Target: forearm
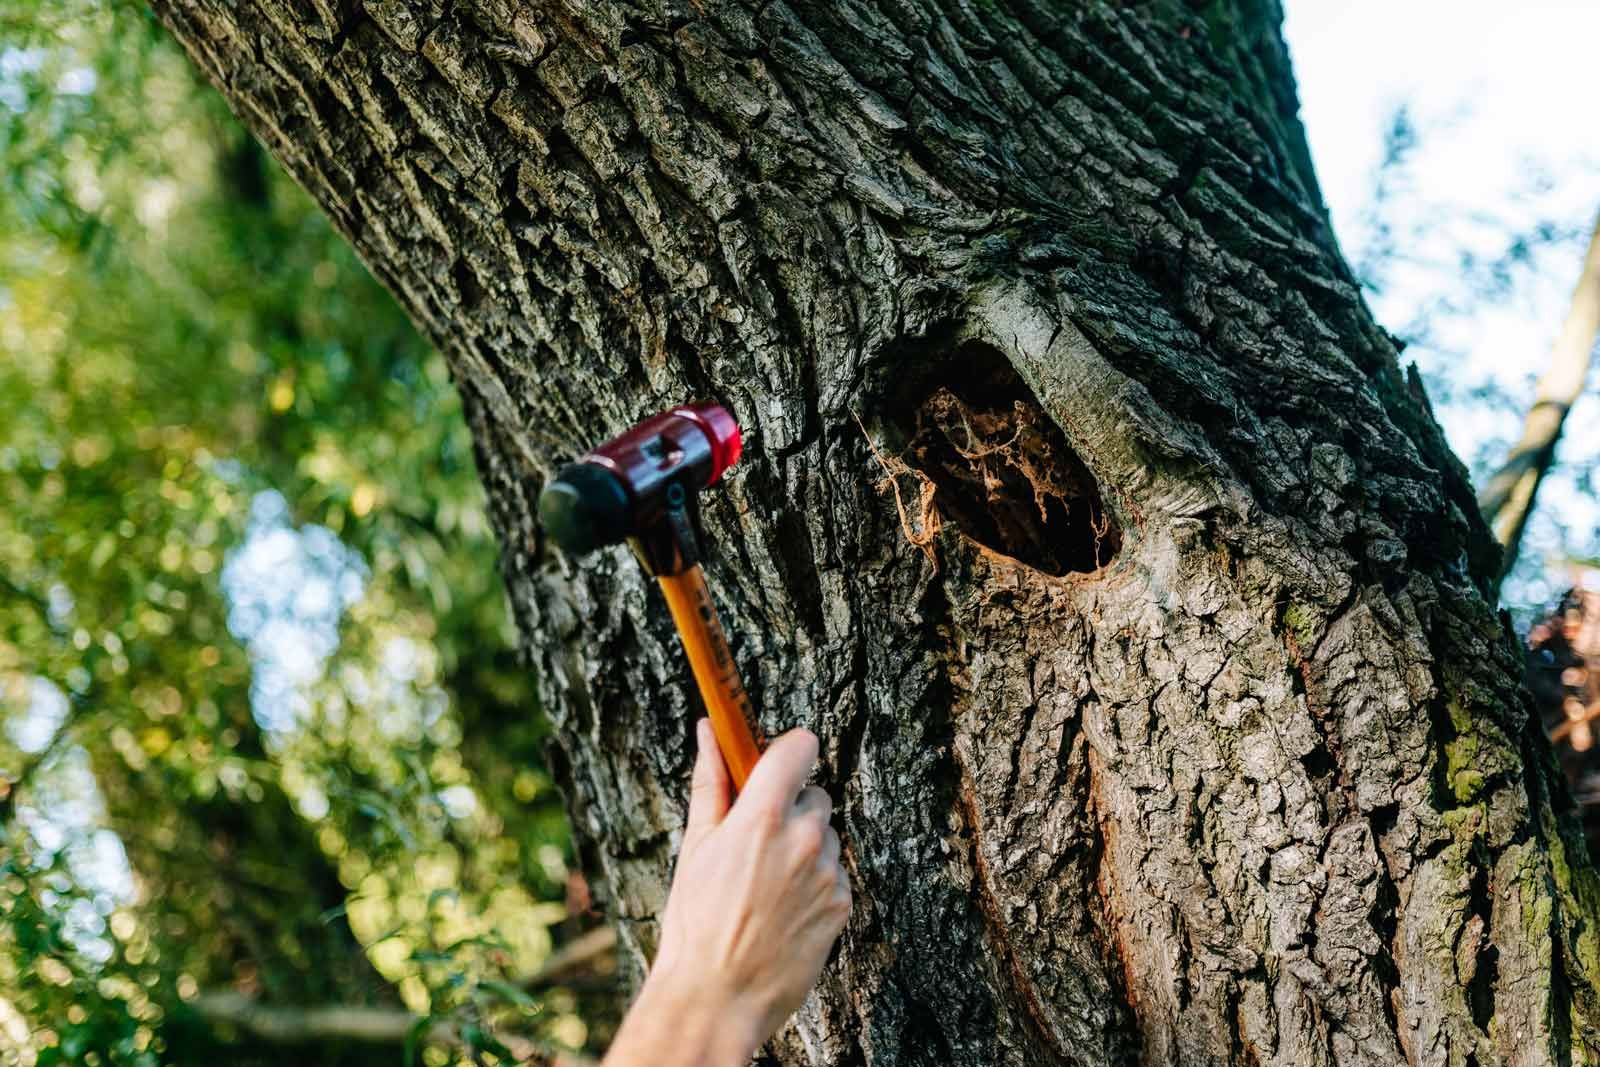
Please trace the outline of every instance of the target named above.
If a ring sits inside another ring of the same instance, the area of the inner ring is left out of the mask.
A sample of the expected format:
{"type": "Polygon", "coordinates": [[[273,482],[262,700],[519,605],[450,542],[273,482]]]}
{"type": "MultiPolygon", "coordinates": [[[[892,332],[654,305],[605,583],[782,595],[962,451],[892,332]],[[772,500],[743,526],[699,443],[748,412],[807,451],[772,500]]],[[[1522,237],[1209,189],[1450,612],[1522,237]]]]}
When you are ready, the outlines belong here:
{"type": "Polygon", "coordinates": [[[765,1035],[754,1034],[756,1024],[727,997],[715,993],[707,984],[655,973],[646,981],[605,1056],[603,1067],[746,1067],[765,1035]]]}

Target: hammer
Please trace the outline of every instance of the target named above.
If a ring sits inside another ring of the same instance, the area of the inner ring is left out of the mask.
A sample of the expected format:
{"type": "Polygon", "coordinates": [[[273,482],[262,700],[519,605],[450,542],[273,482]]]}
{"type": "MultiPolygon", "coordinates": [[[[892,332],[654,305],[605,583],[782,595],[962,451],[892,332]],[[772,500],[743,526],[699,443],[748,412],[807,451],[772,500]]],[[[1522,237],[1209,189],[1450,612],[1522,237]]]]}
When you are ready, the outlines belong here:
{"type": "Polygon", "coordinates": [[[579,556],[626,540],[646,573],[657,578],[675,623],[711,721],[717,743],[737,789],[743,787],[761,752],[750,726],[752,710],[713,603],[701,565],[696,532],[697,492],[714,484],[741,456],[741,430],[726,408],[710,402],[677,407],[644,420],[564,467],[539,496],[539,516],[549,535],[570,555],[579,556]]]}

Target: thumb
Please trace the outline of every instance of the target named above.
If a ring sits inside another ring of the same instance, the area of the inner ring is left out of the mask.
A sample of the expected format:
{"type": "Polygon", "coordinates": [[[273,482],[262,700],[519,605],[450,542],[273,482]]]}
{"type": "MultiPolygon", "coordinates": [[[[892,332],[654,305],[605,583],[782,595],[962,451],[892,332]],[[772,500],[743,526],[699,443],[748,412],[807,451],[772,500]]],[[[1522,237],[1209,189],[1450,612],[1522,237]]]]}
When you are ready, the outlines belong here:
{"type": "Polygon", "coordinates": [[[773,812],[785,813],[793,806],[817,760],[819,745],[817,737],[809,730],[798,728],[786,732],[772,743],[758,761],[741,793],[741,808],[763,808],[773,812]]]}
{"type": "Polygon", "coordinates": [[[697,724],[697,758],[692,772],[691,791],[683,847],[685,851],[722,822],[731,805],[731,783],[729,774],[717,744],[709,719],[701,718],[697,724]]]}

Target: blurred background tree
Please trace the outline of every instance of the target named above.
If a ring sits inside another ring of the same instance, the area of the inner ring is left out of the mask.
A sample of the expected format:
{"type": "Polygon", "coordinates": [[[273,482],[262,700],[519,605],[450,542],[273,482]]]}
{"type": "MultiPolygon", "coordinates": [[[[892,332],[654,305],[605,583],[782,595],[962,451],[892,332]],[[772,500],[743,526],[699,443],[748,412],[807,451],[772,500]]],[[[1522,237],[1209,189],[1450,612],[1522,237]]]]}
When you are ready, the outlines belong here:
{"type": "Polygon", "coordinates": [[[532,685],[517,664],[467,431],[444,366],[305,197],[266,157],[138,4],[10,5],[0,27],[0,611],[0,1061],[12,1063],[282,1062],[288,1041],[306,1063],[398,1063],[406,1041],[430,1063],[507,1043],[513,1052],[597,1047],[606,1037],[606,983],[549,983],[550,954],[592,925],[559,800],[543,768],[543,730],[532,685]],[[366,1014],[306,1014],[311,1009],[362,1006],[366,1014]]]}

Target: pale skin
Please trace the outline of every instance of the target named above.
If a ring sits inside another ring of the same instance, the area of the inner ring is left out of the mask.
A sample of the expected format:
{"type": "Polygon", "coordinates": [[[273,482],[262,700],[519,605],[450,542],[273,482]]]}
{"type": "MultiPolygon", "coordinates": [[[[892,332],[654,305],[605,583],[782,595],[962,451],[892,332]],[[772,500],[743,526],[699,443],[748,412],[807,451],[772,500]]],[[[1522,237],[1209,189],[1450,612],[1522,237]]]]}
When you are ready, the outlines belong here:
{"type": "Polygon", "coordinates": [[[660,948],[648,976],[606,1056],[602,1067],[743,1067],[800,1005],[812,988],[851,911],[851,889],[840,858],[840,840],[829,824],[832,802],[822,789],[804,784],[817,759],[818,739],[806,729],[787,732],[766,750],[737,798],[706,719],[697,726],[698,748],[685,833],[661,926],[660,948]]]}

